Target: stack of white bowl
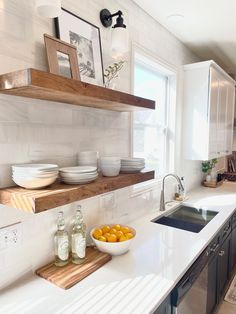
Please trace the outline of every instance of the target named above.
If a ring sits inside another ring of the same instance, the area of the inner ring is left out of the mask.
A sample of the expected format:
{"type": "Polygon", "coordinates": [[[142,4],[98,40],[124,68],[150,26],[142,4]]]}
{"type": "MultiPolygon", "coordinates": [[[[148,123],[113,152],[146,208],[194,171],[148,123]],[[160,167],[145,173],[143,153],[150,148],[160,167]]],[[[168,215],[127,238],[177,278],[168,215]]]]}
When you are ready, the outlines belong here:
{"type": "Polygon", "coordinates": [[[70,167],[60,168],[59,171],[60,177],[63,182],[67,184],[83,184],[91,182],[97,179],[98,176],[97,167],[85,166],[77,166],[75,167],[70,167]]]}
{"type": "Polygon", "coordinates": [[[96,151],[83,151],[78,153],[78,165],[81,166],[88,166],[97,167],[98,159],[98,152],[96,151]]]}
{"type": "Polygon", "coordinates": [[[121,161],[121,172],[128,173],[139,172],[143,169],[145,168],[145,159],[143,158],[122,158],[121,161]]]}
{"type": "Polygon", "coordinates": [[[23,164],[19,165],[13,165],[12,168],[12,178],[13,180],[16,184],[25,188],[32,189],[42,188],[51,184],[57,179],[58,175],[58,165],[52,164],[23,164]]]}
{"type": "Polygon", "coordinates": [[[108,157],[101,157],[100,160],[100,168],[103,175],[104,176],[116,176],[119,174],[121,166],[121,162],[120,157],[110,157],[106,156],[108,157]]]}

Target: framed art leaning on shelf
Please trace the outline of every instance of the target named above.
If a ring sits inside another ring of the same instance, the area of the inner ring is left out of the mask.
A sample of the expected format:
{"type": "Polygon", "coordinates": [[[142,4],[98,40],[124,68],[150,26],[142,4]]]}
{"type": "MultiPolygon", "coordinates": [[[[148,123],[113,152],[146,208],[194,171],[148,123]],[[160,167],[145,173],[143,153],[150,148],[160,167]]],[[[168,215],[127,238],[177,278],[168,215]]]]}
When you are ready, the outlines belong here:
{"type": "Polygon", "coordinates": [[[72,13],[62,8],[62,13],[59,17],[55,19],[56,31],[57,37],[73,45],[77,48],[77,53],[81,80],[85,82],[97,85],[103,86],[104,81],[103,74],[103,67],[101,47],[100,31],[98,27],[84,20],[72,13]]]}
{"type": "Polygon", "coordinates": [[[77,54],[76,47],[51,36],[44,33],[44,38],[49,68],[50,73],[61,75],[68,78],[80,80],[80,76],[79,67],[77,59],[77,54]]]}

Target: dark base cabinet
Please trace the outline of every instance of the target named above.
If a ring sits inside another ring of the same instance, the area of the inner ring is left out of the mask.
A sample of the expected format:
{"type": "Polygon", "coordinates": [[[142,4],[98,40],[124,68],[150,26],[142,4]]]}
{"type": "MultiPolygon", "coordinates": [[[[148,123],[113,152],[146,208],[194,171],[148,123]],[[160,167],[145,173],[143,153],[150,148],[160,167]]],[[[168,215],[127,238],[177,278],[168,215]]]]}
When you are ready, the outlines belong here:
{"type": "Polygon", "coordinates": [[[230,251],[230,247],[231,235],[228,236],[228,237],[221,246],[221,247],[218,254],[218,268],[217,272],[218,278],[217,283],[218,281],[217,289],[218,293],[218,300],[219,300],[223,293],[225,287],[228,281],[229,277],[229,263],[230,251]]]}
{"type": "Polygon", "coordinates": [[[230,261],[229,265],[230,269],[230,273],[231,273],[236,264],[236,213],[235,213],[232,218],[232,230],[231,237],[230,254],[230,261]]]}
{"type": "Polygon", "coordinates": [[[217,255],[209,262],[208,271],[208,279],[207,298],[207,313],[209,314],[213,313],[214,310],[217,303],[217,289],[216,291],[217,283],[217,263],[218,257],[217,255]]]}
{"type": "Polygon", "coordinates": [[[171,299],[169,295],[165,300],[158,308],[154,313],[155,314],[171,314],[172,312],[171,303],[171,299]]]}

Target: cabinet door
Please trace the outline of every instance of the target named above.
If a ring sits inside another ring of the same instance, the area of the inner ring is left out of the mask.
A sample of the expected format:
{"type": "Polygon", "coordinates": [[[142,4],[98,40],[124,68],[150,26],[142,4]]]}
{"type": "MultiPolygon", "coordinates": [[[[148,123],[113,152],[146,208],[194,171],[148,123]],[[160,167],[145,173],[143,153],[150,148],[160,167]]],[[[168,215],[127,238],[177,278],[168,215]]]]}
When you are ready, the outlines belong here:
{"type": "Polygon", "coordinates": [[[229,82],[227,82],[227,102],[226,119],[225,123],[226,129],[226,135],[225,133],[226,138],[225,140],[226,144],[226,148],[225,155],[229,155],[232,153],[233,135],[233,127],[234,119],[235,99],[235,88],[233,84],[229,82]]]}
{"type": "Polygon", "coordinates": [[[217,259],[218,259],[217,255],[209,262],[208,271],[208,281],[207,300],[207,314],[212,314],[217,304],[217,259]]]}
{"type": "Polygon", "coordinates": [[[171,300],[169,295],[167,298],[159,307],[154,313],[155,314],[170,314],[172,313],[171,304],[171,300]]]}
{"type": "Polygon", "coordinates": [[[222,294],[228,279],[229,273],[229,255],[231,235],[229,235],[226,240],[222,244],[218,254],[218,267],[217,271],[218,277],[218,300],[222,294]]]}
{"type": "Polygon", "coordinates": [[[230,271],[232,271],[234,266],[236,265],[236,225],[235,227],[232,231],[231,238],[231,244],[230,248],[231,246],[230,262],[230,271]]]}
{"type": "Polygon", "coordinates": [[[219,92],[218,109],[217,130],[217,153],[218,157],[221,157],[226,155],[226,122],[227,102],[227,96],[228,85],[224,78],[221,74],[219,74],[221,78],[220,77],[219,92]]]}
{"type": "Polygon", "coordinates": [[[218,157],[217,152],[218,152],[217,148],[218,116],[218,108],[219,90],[220,78],[218,73],[217,70],[211,67],[210,70],[209,94],[209,109],[208,113],[209,125],[209,159],[217,158],[218,157]]]}

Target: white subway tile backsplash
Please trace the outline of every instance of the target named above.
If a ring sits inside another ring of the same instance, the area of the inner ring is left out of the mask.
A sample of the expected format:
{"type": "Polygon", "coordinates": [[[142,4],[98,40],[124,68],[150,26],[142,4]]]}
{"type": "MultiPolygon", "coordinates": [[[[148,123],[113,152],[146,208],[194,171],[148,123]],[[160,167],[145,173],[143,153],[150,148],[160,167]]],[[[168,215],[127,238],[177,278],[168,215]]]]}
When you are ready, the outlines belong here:
{"type": "Polygon", "coordinates": [[[70,106],[59,103],[40,101],[32,100],[32,103],[28,105],[28,111],[29,121],[32,123],[39,123],[52,126],[57,125],[71,125],[72,123],[72,109],[70,106]]]}
{"type": "Polygon", "coordinates": [[[5,164],[11,162],[11,164],[18,163],[22,163],[27,162],[29,154],[29,145],[26,143],[4,143],[0,144],[0,164],[5,164]]]}
{"type": "Polygon", "coordinates": [[[44,143],[46,144],[34,143],[30,144],[29,149],[29,156],[35,160],[40,159],[54,158],[73,157],[76,153],[75,149],[74,148],[71,144],[56,144],[52,142],[53,143],[44,143]]]}
{"type": "MultiPolygon", "coordinates": [[[[96,150],[101,155],[129,156],[131,149],[130,129],[131,125],[131,114],[51,102],[0,94],[0,188],[12,185],[10,164],[28,162],[41,162],[56,163],[60,166],[77,165],[77,152],[85,150],[96,150]]],[[[63,7],[92,23],[100,27],[104,63],[105,67],[113,63],[110,52],[111,29],[106,29],[100,26],[99,14],[100,10],[107,6],[112,13],[122,8],[130,35],[130,40],[148,49],[151,53],[177,67],[185,63],[194,62],[198,60],[194,55],[173,36],[147,14],[132,1],[90,0],[86,1],[64,0],[63,7]],[[142,24],[143,28],[136,28],[137,20],[142,24]]],[[[33,1],[23,0],[1,0],[0,5],[0,34],[2,45],[0,45],[0,73],[5,73],[29,67],[33,67],[43,70],[48,70],[43,39],[43,33],[54,34],[55,30],[52,20],[38,17],[34,10],[33,1]]],[[[59,210],[64,210],[67,225],[70,230],[77,202],[35,215],[0,205],[0,227],[22,220],[23,232],[23,241],[21,249],[0,252],[0,288],[14,282],[18,278],[53,259],[53,235],[56,229],[56,218],[59,210]]],[[[111,209],[101,206],[100,197],[96,197],[79,202],[82,206],[83,215],[89,231],[92,227],[105,223],[127,223],[131,220],[157,209],[161,192],[158,184],[151,189],[143,193],[132,194],[132,188],[126,188],[115,192],[115,204],[111,209]]],[[[130,92],[131,84],[131,59],[130,55],[116,82],[118,90],[130,92]]],[[[194,178],[189,180],[192,187],[196,181],[196,170],[193,170],[192,163],[185,167],[187,173],[194,174],[194,178]]],[[[171,198],[172,189],[166,198],[171,198]]]]}
{"type": "Polygon", "coordinates": [[[15,97],[11,98],[11,96],[0,95],[0,123],[3,122],[20,122],[25,123],[28,121],[27,108],[27,104],[21,101],[18,101],[18,96],[16,99],[15,97]]]}

